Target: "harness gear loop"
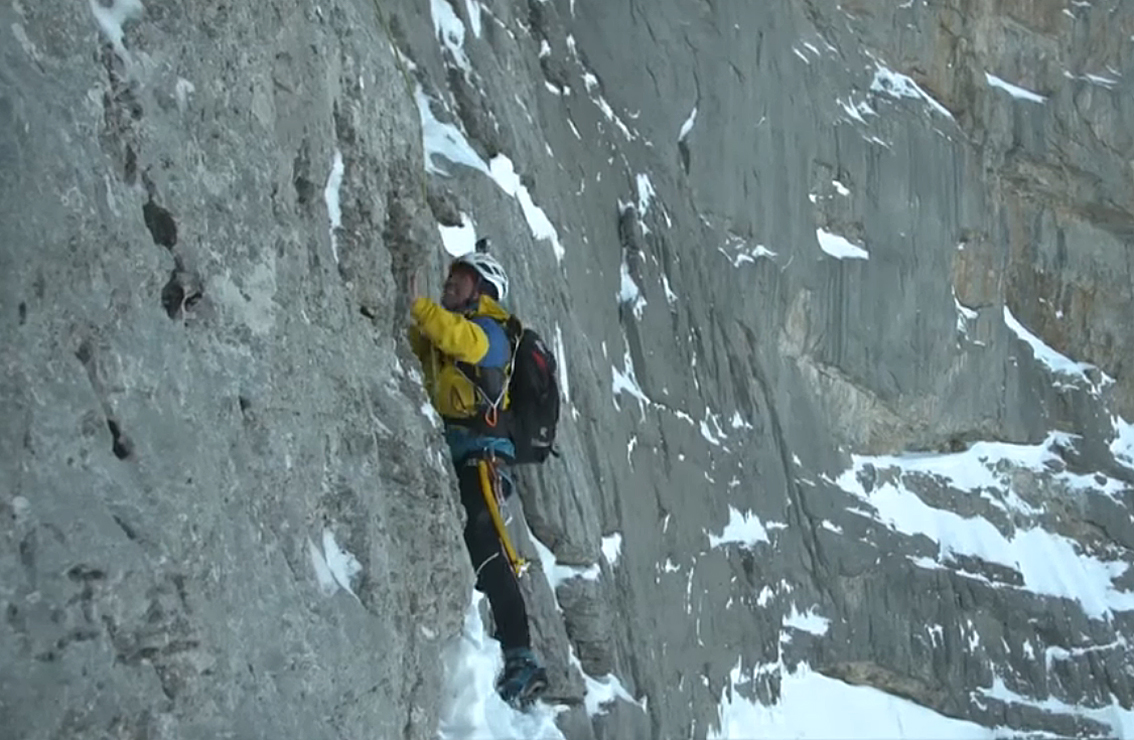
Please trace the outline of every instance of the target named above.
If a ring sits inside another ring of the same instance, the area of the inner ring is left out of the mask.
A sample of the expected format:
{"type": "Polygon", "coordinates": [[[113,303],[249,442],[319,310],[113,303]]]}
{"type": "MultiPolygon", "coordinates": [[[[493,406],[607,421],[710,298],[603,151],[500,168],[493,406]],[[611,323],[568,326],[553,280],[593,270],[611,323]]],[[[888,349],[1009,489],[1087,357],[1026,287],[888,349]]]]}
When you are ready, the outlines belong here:
{"type": "Polygon", "coordinates": [[[496,552],[498,553],[494,553],[478,566],[474,574],[474,577],[479,579],[480,573],[487,564],[496,558],[500,557],[500,553],[496,552]]]}

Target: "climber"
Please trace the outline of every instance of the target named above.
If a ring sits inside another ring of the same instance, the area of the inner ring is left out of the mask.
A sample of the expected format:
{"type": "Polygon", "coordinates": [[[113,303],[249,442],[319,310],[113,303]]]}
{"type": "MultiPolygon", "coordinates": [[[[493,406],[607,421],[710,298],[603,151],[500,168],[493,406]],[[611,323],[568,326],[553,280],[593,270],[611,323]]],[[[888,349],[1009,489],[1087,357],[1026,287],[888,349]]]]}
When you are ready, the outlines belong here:
{"type": "Polygon", "coordinates": [[[511,703],[528,703],[547,687],[547,674],[531,650],[528,616],[518,578],[504,553],[481,486],[480,461],[486,461],[505,499],[514,492],[511,475],[499,466],[513,461],[516,451],[508,432],[509,407],[508,380],[513,351],[505,327],[510,315],[501,305],[508,296],[508,277],[497,260],[485,252],[475,251],[454,259],[444,284],[440,305],[417,293],[417,278],[411,278],[412,318],[408,339],[422,365],[428,395],[444,423],[445,436],[457,475],[461,501],[467,513],[464,537],[476,575],[476,588],[488,597],[496,627],[496,637],[502,644],[505,666],[496,688],[503,699],[511,703]]]}

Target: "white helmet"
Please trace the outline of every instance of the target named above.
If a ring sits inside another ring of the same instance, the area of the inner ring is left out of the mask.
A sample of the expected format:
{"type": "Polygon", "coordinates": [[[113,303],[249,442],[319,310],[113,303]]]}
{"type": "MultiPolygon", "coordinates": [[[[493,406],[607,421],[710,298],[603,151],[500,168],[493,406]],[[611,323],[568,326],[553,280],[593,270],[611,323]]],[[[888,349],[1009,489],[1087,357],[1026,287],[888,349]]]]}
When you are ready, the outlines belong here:
{"type": "Polygon", "coordinates": [[[502,302],[506,300],[508,293],[508,278],[503,268],[495,258],[486,252],[471,251],[455,259],[453,264],[462,263],[470,266],[479,274],[481,278],[487,281],[495,288],[498,301],[502,302]]]}

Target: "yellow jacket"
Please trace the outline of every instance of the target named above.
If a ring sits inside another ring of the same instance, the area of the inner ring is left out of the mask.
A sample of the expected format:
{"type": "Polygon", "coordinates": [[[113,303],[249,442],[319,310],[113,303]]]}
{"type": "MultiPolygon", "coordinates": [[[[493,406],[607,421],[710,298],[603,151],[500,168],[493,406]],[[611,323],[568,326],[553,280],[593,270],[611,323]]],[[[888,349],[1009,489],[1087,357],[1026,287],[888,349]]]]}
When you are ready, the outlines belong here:
{"type": "MultiPolygon", "coordinates": [[[[477,306],[463,314],[451,312],[424,296],[418,296],[412,307],[412,315],[415,321],[408,333],[410,343],[422,365],[426,390],[438,414],[447,419],[471,419],[483,410],[483,403],[468,376],[456,365],[459,361],[476,367],[466,369],[476,377],[483,369],[496,368],[505,373],[511,360],[511,347],[502,326],[510,316],[492,297],[482,295],[477,306]],[[500,323],[495,327],[485,318],[495,320],[500,323]]],[[[499,410],[507,409],[509,400],[505,389],[499,410]]]]}

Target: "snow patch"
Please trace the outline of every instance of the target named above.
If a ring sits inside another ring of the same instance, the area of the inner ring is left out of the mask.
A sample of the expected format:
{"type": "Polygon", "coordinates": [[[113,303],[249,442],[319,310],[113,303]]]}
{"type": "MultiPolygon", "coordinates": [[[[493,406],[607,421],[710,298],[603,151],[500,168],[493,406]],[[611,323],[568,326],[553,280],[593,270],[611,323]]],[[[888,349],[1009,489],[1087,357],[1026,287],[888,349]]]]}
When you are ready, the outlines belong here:
{"type": "Polygon", "coordinates": [[[679,142],[683,141],[691,131],[694,125],[697,115],[697,108],[695,105],[691,112],[680,128],[678,139],[679,142]]]}
{"type": "Polygon", "coordinates": [[[337,584],[346,591],[357,597],[350,586],[351,579],[360,573],[362,569],[357,559],[348,551],[339,547],[330,529],[325,529],[323,533],[323,547],[326,563],[337,584]]]}
{"type": "Polygon", "coordinates": [[[730,504],[729,509],[729,520],[719,537],[707,532],[712,548],[731,543],[737,543],[744,547],[752,548],[758,542],[771,543],[764,525],[754,513],[743,514],[730,504]]]}
{"type": "Polygon", "coordinates": [[[321,550],[308,537],[307,542],[309,555],[320,589],[324,596],[329,596],[335,593],[338,589],[338,585],[326,562],[326,560],[321,550]]]}
{"type": "MultiPolygon", "coordinates": [[[[1122,654],[1126,653],[1128,646],[1126,638],[1119,633],[1113,642],[1085,647],[1076,647],[1069,649],[1058,646],[1048,646],[1044,649],[1045,669],[1050,672],[1053,667],[1053,661],[1057,660],[1064,661],[1073,659],[1080,656],[1096,653],[1116,652],[1122,654]]],[[[1029,644],[1025,642],[1026,650],[1031,658],[1035,658],[1034,651],[1029,644]]]]}
{"type": "MultiPolygon", "coordinates": [[[[434,163],[434,157],[442,157],[453,163],[470,167],[488,175],[504,192],[518,201],[533,237],[537,240],[549,240],[558,263],[562,261],[565,251],[560,242],[557,230],[543,210],[535,204],[527,187],[523,184],[510,159],[503,154],[499,154],[486,164],[468,142],[463,133],[455,125],[442,123],[435,118],[432,112],[429,99],[419,85],[415,93],[422,125],[426,173],[446,176],[450,174],[434,163]]],[[[446,0],[433,0],[444,4],[446,0]]]]}
{"type": "Polygon", "coordinates": [[[852,455],[856,471],[868,464],[880,469],[898,468],[902,475],[917,474],[939,478],[942,482],[963,492],[977,493],[994,505],[1011,514],[1035,515],[1041,512],[1018,496],[1012,486],[1013,468],[1022,468],[1050,475],[1073,490],[1084,493],[1092,492],[1115,497],[1125,489],[1122,483],[1104,476],[1086,476],[1062,470],[1064,464],[1057,451],[1058,447],[1071,445],[1073,439],[1065,433],[1053,432],[1042,442],[1034,445],[979,441],[963,452],[942,454],[916,454],[871,457],[852,455]],[[1002,499],[992,495],[990,490],[1002,492],[1002,499]]]}
{"type": "Polygon", "coordinates": [[[645,217],[649,209],[652,200],[656,194],[655,188],[647,174],[641,173],[636,176],[636,183],[638,195],[638,202],[637,206],[640,220],[645,217]]]}
{"type": "Polygon", "coordinates": [[[1083,81],[1109,89],[1112,89],[1119,81],[1111,77],[1088,73],[1081,75],[1076,75],[1068,71],[1064,71],[1064,78],[1083,81]]]}
{"type": "Polygon", "coordinates": [[[584,706],[588,716],[593,718],[607,713],[609,705],[620,699],[637,706],[645,711],[645,700],[638,702],[633,698],[614,674],[609,673],[601,677],[593,677],[586,672],[577,657],[572,646],[569,653],[569,662],[578,669],[584,680],[585,686],[584,706]]]}
{"type": "Polygon", "coordinates": [[[638,400],[642,419],[645,419],[645,410],[648,405],[652,405],[652,401],[645,395],[638,383],[628,345],[625,345],[625,351],[623,359],[624,368],[622,372],[612,365],[612,386],[613,400],[616,410],[620,410],[619,399],[621,393],[625,392],[638,400]]]}
{"type": "Polygon", "coordinates": [[[189,96],[195,93],[195,86],[189,80],[179,77],[175,84],[175,98],[177,102],[179,110],[184,113],[188,106],[189,96]]]}
{"type": "Polygon", "coordinates": [[[1095,366],[1088,363],[1076,362],[1058,352],[1046,344],[1019,322],[1013,315],[1006,305],[1003,310],[1004,320],[1009,329],[1020,339],[1030,346],[1037,361],[1044,365],[1054,374],[1069,376],[1078,380],[1093,388],[1094,385],[1087,375],[1087,371],[1094,370],[1095,366]]]}
{"type": "Polygon", "coordinates": [[[816,234],[819,245],[823,252],[838,259],[869,259],[869,253],[863,248],[852,243],[843,236],[828,232],[823,229],[817,229],[816,234]]]}
{"type": "Polygon", "coordinates": [[[633,704],[638,704],[626,690],[618,678],[612,673],[595,679],[585,672],[581,672],[584,678],[586,690],[584,703],[588,716],[593,717],[607,713],[608,706],[620,699],[633,704]]]}
{"type": "Polygon", "coordinates": [[[340,190],[342,183],[345,169],[341,152],[336,148],[334,155],[331,169],[324,190],[324,198],[330,222],[330,235],[332,251],[336,264],[339,262],[336,231],[341,228],[340,190]]]}
{"type": "Polygon", "coordinates": [[[445,251],[452,257],[457,257],[474,251],[477,237],[475,224],[468,214],[461,212],[461,224],[457,226],[449,226],[437,224],[445,251]]]}
{"type": "Polygon", "coordinates": [[[474,590],[461,633],[443,650],[442,663],[444,673],[437,740],[483,740],[489,738],[530,738],[534,740],[566,740],[555,724],[555,717],[562,709],[538,703],[524,712],[515,711],[501,700],[494,687],[496,677],[502,669],[503,663],[499,642],[487,634],[480,616],[480,605],[483,595],[474,590]]]}
{"type": "Polygon", "coordinates": [[[620,266],[620,288],[617,296],[619,304],[631,304],[632,311],[636,319],[641,320],[647,302],[631,275],[625,254],[620,266]]]}
{"type": "Polygon", "coordinates": [[[422,403],[420,410],[423,415],[429,420],[434,428],[440,428],[442,425],[442,420],[430,402],[427,401],[422,403]]]}
{"type": "Polygon", "coordinates": [[[564,347],[563,334],[560,325],[556,321],[555,331],[554,346],[555,358],[557,362],[557,377],[560,390],[563,399],[567,404],[571,403],[570,389],[569,384],[569,377],[566,366],[566,355],[564,347]]]}
{"type": "Polygon", "coordinates": [[[960,303],[954,287],[952,291],[957,317],[956,327],[958,332],[967,336],[968,328],[968,321],[975,320],[978,316],[977,311],[967,307],[960,303]]]}
{"type": "Polygon", "coordinates": [[[850,118],[863,124],[868,123],[865,119],[865,115],[878,115],[868,103],[864,101],[856,103],[851,99],[844,100],[840,98],[836,98],[836,102],[847,114],[850,118]]]}
{"type": "Polygon", "coordinates": [[[559,239],[558,232],[544,211],[534,203],[529,191],[515,171],[511,159],[499,153],[490,163],[491,176],[504,191],[518,200],[532,235],[537,240],[546,240],[550,242],[557,262],[561,262],[566,253],[559,239]]]}
{"type": "Polygon", "coordinates": [[[993,672],[993,684],[991,688],[979,687],[974,693],[980,696],[999,700],[1008,704],[1014,704],[1037,708],[1045,712],[1089,718],[1112,728],[1113,733],[1112,737],[1121,738],[1134,738],[1134,710],[1123,709],[1117,701],[1113,701],[1109,706],[1099,708],[1071,705],[1051,696],[1042,700],[1026,697],[1008,688],[1001,676],[993,672]]]}
{"type": "MultiPolygon", "coordinates": [[[[489,168],[468,142],[463,133],[456,126],[438,121],[433,114],[429,98],[418,84],[415,92],[423,133],[423,145],[426,173],[448,176],[448,172],[434,164],[433,157],[441,157],[452,163],[467,166],[490,176],[489,168]]],[[[435,0],[440,3],[446,0],[435,0]]]]}
{"type": "Polygon", "coordinates": [[[616,565],[620,557],[622,542],[622,533],[616,532],[602,538],[602,551],[605,558],[612,568],[616,565]]]}
{"type": "Polygon", "coordinates": [[[351,586],[351,579],[358,575],[362,569],[357,559],[348,551],[339,547],[330,528],[323,530],[322,539],[322,551],[308,538],[309,555],[322,593],[327,596],[333,595],[339,587],[358,598],[351,586]]]}
{"type": "Polygon", "coordinates": [[[813,606],[805,612],[799,612],[793,602],[790,614],[784,615],[782,622],[783,626],[821,636],[827,633],[830,624],[830,620],[815,613],[813,606]]]}
{"type": "Polygon", "coordinates": [[[1111,420],[1116,435],[1109,448],[1118,462],[1128,468],[1134,471],[1134,425],[1117,416],[1113,416],[1111,420]]]}
{"type": "Polygon", "coordinates": [[[1083,76],[1085,79],[1093,84],[1099,85],[1109,89],[1118,84],[1118,80],[1113,78],[1089,73],[1083,76]]]}
{"type": "Polygon", "coordinates": [[[435,34],[450,53],[458,67],[467,74],[473,70],[463,47],[465,35],[465,26],[448,0],[431,0],[431,13],[435,30],[435,34]]]}
{"type": "Polygon", "coordinates": [[[125,63],[130,64],[132,60],[123,43],[125,22],[142,17],[145,8],[140,0],[113,0],[108,7],[104,7],[100,0],[89,0],[89,5],[99,27],[111,44],[117,54],[125,63]]]}
{"type": "Polygon", "coordinates": [[[481,36],[482,28],[481,6],[479,0],[466,0],[466,10],[470,20],[470,25],[474,35],[478,38],[481,36]]]}
{"type": "Polygon", "coordinates": [[[699,424],[699,429],[701,436],[713,446],[721,446],[722,440],[709,426],[705,420],[702,420],[699,424]]]}
{"type": "MultiPolygon", "coordinates": [[[[1108,619],[1112,612],[1134,610],[1134,593],[1116,590],[1112,580],[1124,574],[1128,567],[1124,562],[1106,561],[1078,552],[1073,541],[1039,528],[1018,527],[1010,536],[1004,535],[986,519],[979,517],[966,518],[952,512],[929,506],[907,487],[901,478],[875,485],[868,494],[855,472],[862,470],[862,458],[853,455],[854,466],[835,481],[842,489],[873,506],[877,513],[872,518],[903,534],[927,536],[940,546],[937,560],[923,558],[915,562],[923,567],[937,568],[953,554],[972,556],[1019,572],[1024,582],[1023,589],[1042,595],[1078,601],[1084,613],[1091,618],[1108,619]]],[[[940,462],[956,462],[943,460],[952,456],[930,456],[940,462]]]]}
{"type": "Polygon", "coordinates": [[[749,263],[755,264],[758,258],[774,258],[778,254],[761,245],[756,245],[755,247],[747,251],[740,252],[734,256],[730,256],[722,249],[718,250],[726,255],[732,262],[733,266],[739,268],[742,264],[749,263]]]}
{"type": "Polygon", "coordinates": [[[545,577],[554,595],[561,583],[577,578],[594,581],[598,580],[601,572],[598,563],[585,567],[559,564],[552,551],[537,538],[529,532],[531,540],[537,551],[545,577]]]}
{"type": "MultiPolygon", "coordinates": [[[[591,95],[591,100],[599,109],[605,117],[619,129],[628,141],[633,141],[635,136],[621,119],[615,113],[601,92],[599,80],[592,72],[585,69],[581,76],[587,93],[591,95]]],[[[578,53],[573,35],[568,35],[566,40],[568,48],[575,60],[581,67],[584,63],[578,53]]]]}
{"type": "Polygon", "coordinates": [[[760,258],[776,258],[777,253],[768,249],[763,245],[757,245],[750,247],[744,238],[730,234],[724,247],[718,247],[718,251],[724,255],[732,264],[735,269],[746,263],[754,263],[760,258]],[[731,248],[733,253],[727,252],[726,247],[731,248]]]}
{"type": "Polygon", "coordinates": [[[794,673],[786,671],[781,664],[757,668],[758,672],[777,671],[781,676],[779,701],[770,707],[742,697],[734,688],[746,682],[739,659],[730,674],[730,685],[722,689],[718,710],[719,730],[709,730],[706,740],[736,740],[742,738],[794,738],[798,740],[876,740],[883,738],[962,740],[992,740],[998,732],[970,722],[946,717],[913,702],[866,686],[854,686],[812,671],[807,663],[801,662],[794,673]]]}
{"type": "Polygon", "coordinates": [[[1035,103],[1045,103],[1048,98],[1026,89],[1007,82],[1001,78],[986,72],[986,81],[991,87],[1003,90],[1016,99],[1023,100],[1035,103]]]}
{"type": "Polygon", "coordinates": [[[927,103],[940,114],[952,120],[953,116],[943,105],[926,92],[909,77],[878,64],[870,87],[871,91],[884,93],[896,99],[907,98],[920,99],[927,103]]]}
{"type": "Polygon", "coordinates": [[[611,107],[604,97],[600,95],[592,99],[607,119],[615,124],[623,134],[627,140],[632,141],[636,138],[625,124],[613,111],[611,107]]]}

